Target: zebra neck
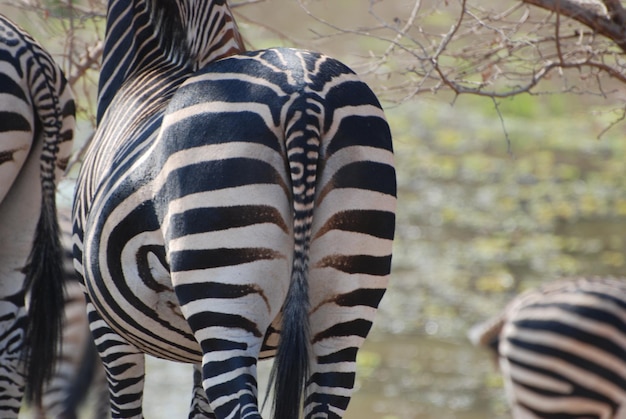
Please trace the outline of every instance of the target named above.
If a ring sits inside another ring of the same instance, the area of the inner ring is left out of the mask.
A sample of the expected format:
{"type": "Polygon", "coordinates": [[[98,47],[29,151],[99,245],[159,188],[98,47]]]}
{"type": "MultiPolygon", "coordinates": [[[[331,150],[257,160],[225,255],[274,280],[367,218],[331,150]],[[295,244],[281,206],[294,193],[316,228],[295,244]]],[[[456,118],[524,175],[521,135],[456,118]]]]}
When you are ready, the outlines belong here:
{"type": "Polygon", "coordinates": [[[184,73],[190,74],[212,61],[244,51],[244,46],[232,13],[225,0],[202,1],[190,0],[110,0],[107,12],[107,26],[104,47],[102,67],[100,75],[97,119],[99,123],[115,95],[126,81],[140,73],[161,68],[170,70],[174,66],[184,73]]]}

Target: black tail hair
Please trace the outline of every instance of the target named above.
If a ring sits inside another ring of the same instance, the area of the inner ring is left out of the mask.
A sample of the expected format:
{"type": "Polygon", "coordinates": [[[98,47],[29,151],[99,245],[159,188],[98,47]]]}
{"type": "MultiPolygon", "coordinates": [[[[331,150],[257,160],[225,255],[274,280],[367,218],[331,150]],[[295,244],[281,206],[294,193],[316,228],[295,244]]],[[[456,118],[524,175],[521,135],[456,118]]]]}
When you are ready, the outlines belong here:
{"type": "Polygon", "coordinates": [[[25,271],[26,277],[25,288],[29,301],[27,315],[24,348],[22,356],[26,366],[26,401],[40,402],[45,384],[52,376],[55,370],[63,318],[64,296],[63,254],[60,237],[54,194],[54,182],[52,182],[52,191],[47,190],[45,180],[42,184],[43,188],[41,213],[36,229],[33,245],[25,271]]]}
{"type": "Polygon", "coordinates": [[[309,374],[309,346],[308,305],[308,285],[306,280],[305,271],[297,270],[293,273],[291,286],[283,308],[280,341],[269,381],[274,384],[274,391],[273,406],[275,419],[295,419],[299,418],[302,402],[302,397],[309,374]]]}

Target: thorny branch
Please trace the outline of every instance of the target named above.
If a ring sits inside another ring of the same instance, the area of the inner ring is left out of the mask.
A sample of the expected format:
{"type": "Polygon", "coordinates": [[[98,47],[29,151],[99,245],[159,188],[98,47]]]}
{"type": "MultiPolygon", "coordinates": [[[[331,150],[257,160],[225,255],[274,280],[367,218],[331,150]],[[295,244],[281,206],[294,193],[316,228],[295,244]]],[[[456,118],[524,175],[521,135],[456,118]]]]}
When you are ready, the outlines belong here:
{"type": "Polygon", "coordinates": [[[548,10],[575,20],[581,23],[599,34],[604,36],[611,40],[620,47],[623,52],[626,52],[626,17],[625,12],[619,1],[611,0],[604,0],[601,2],[583,2],[571,0],[522,0],[526,3],[548,10]]]}
{"type": "Polygon", "coordinates": [[[538,95],[564,92],[573,94],[595,96],[618,108],[625,108],[626,96],[622,93],[626,78],[626,10],[620,0],[514,0],[507,2],[497,2],[486,0],[451,0],[443,1],[413,0],[404,13],[392,18],[386,17],[382,0],[370,0],[369,12],[376,24],[368,28],[353,29],[319,19],[317,20],[344,34],[356,33],[386,41],[386,46],[375,54],[364,74],[379,78],[376,82],[384,98],[399,101],[409,100],[422,93],[452,92],[455,98],[462,94],[468,94],[498,99],[524,94],[538,95]]]}
{"type": "MultiPolygon", "coordinates": [[[[404,101],[425,93],[451,92],[454,98],[466,94],[482,96],[496,100],[526,93],[533,95],[564,92],[601,98],[619,109],[626,109],[626,96],[622,93],[626,78],[626,10],[621,0],[512,0],[501,2],[493,0],[370,0],[361,10],[369,22],[359,21],[358,26],[352,28],[344,16],[322,16],[311,11],[308,7],[319,7],[323,2],[307,0],[295,0],[310,20],[304,25],[320,40],[329,40],[344,36],[370,39],[375,48],[351,53],[361,61],[351,65],[374,84],[383,100],[404,101]]],[[[70,0],[61,0],[53,10],[41,0],[0,0],[0,4],[31,11],[45,22],[58,18],[65,31],[63,40],[64,50],[56,53],[65,61],[63,66],[74,89],[89,98],[85,103],[95,103],[95,81],[102,45],[98,36],[85,36],[101,32],[105,6],[103,0],[82,0],[79,5],[70,0]],[[72,19],[56,16],[69,12],[72,19]],[[101,21],[96,31],[93,21],[101,21]]],[[[263,28],[289,44],[307,48],[302,37],[298,40],[287,30],[249,16],[246,8],[268,0],[233,0],[230,5],[245,24],[263,28]]],[[[94,112],[86,107],[81,111],[88,116],[94,112]]]]}

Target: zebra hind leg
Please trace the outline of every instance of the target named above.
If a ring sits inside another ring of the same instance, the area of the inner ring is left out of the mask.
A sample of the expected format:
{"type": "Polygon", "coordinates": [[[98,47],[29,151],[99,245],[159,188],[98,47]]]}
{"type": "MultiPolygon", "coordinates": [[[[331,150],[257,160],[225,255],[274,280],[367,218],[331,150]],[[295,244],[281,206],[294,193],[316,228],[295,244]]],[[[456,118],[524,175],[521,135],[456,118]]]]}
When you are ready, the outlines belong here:
{"type": "Polygon", "coordinates": [[[16,296],[7,298],[0,302],[0,328],[4,333],[0,343],[0,418],[17,418],[20,409],[25,382],[24,369],[24,365],[21,361],[20,355],[24,343],[18,337],[23,335],[25,313],[23,305],[24,295],[20,292],[16,296]]]}
{"type": "MultiPolygon", "coordinates": [[[[259,291],[260,285],[246,285],[219,284],[212,282],[199,283],[195,282],[185,291],[186,286],[175,285],[183,311],[203,352],[201,377],[196,373],[194,381],[196,390],[201,382],[214,415],[208,417],[261,419],[258,404],[257,379],[257,361],[264,336],[273,312],[267,309],[264,293],[259,291]],[[239,300],[238,304],[232,303],[236,293],[239,300]],[[203,296],[202,300],[197,300],[197,296],[203,296]],[[188,300],[196,297],[196,301],[188,300]],[[209,306],[212,311],[206,311],[209,306]]],[[[195,404],[203,410],[208,410],[200,403],[195,404]]],[[[242,277],[254,277],[240,272],[242,277]]],[[[196,401],[205,401],[196,397],[196,401]]]]}
{"type": "Polygon", "coordinates": [[[143,391],[145,374],[145,355],[115,332],[102,320],[89,301],[87,307],[89,322],[96,346],[104,367],[109,385],[110,406],[112,419],[123,418],[127,419],[134,418],[143,419],[142,408],[143,391]]]}
{"type": "Polygon", "coordinates": [[[202,385],[202,373],[201,366],[197,364],[193,364],[193,380],[192,399],[190,408],[189,419],[215,419],[215,416],[212,411],[202,385]]]}
{"type": "MultiPolygon", "coordinates": [[[[193,378],[200,380],[215,416],[210,417],[225,418],[229,417],[238,418],[261,419],[258,406],[257,379],[256,368],[258,349],[261,344],[260,339],[256,342],[250,342],[250,336],[245,331],[235,328],[229,330],[225,332],[223,327],[217,325],[218,334],[207,333],[208,337],[200,341],[204,351],[201,377],[193,378]]],[[[215,316],[217,313],[204,313],[209,316],[215,316]]],[[[198,337],[203,331],[195,333],[198,337]]]]}
{"type": "Polygon", "coordinates": [[[378,119],[379,132],[368,127],[372,143],[379,146],[378,150],[360,149],[357,142],[366,137],[357,135],[352,138],[344,134],[341,140],[346,146],[328,157],[326,166],[319,176],[319,190],[313,219],[308,278],[310,301],[309,315],[311,355],[310,375],[305,392],[305,418],[329,417],[342,418],[347,408],[355,385],[357,352],[369,333],[378,306],[386,290],[391,268],[391,257],[395,223],[395,177],[390,141],[385,141],[386,124],[378,119]]]}

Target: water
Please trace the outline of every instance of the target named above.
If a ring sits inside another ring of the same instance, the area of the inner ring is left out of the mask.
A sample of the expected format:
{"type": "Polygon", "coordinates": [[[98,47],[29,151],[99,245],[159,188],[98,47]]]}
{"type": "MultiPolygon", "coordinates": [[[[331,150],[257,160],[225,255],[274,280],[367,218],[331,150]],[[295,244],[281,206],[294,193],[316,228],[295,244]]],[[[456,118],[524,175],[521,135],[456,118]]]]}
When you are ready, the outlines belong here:
{"type": "MultiPolygon", "coordinates": [[[[484,388],[485,377],[494,369],[489,357],[465,343],[450,342],[427,337],[374,336],[364,345],[359,358],[360,372],[357,382],[356,393],[351,402],[346,419],[380,418],[387,419],[423,419],[434,418],[441,419],[456,418],[463,419],[506,418],[501,414],[504,407],[500,388],[484,388]]],[[[191,367],[148,357],[146,386],[144,408],[146,417],[154,419],[179,418],[186,417],[190,397],[191,381],[191,367]]],[[[260,397],[262,401],[271,362],[263,361],[259,367],[260,397]]],[[[264,414],[268,416],[268,408],[264,414]]]]}

